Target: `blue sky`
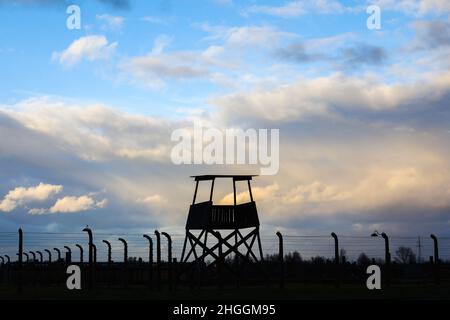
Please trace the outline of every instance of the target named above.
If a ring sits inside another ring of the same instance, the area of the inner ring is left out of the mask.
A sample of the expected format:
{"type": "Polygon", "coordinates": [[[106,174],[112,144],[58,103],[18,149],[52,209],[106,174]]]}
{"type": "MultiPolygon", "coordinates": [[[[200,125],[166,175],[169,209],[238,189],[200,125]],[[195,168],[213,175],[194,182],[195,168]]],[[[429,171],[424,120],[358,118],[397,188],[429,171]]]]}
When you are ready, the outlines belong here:
{"type": "MultiPolygon", "coordinates": [[[[205,26],[224,29],[243,26],[266,27],[286,34],[279,40],[281,44],[294,43],[299,40],[327,38],[339,35],[348,35],[352,42],[382,47],[386,52],[398,48],[398,40],[409,36],[408,27],[413,18],[396,11],[383,12],[383,31],[374,32],[366,28],[367,15],[362,2],[352,1],[342,2],[342,6],[348,6],[348,12],[335,11],[320,12],[312,5],[305,5],[307,12],[285,17],[261,13],[252,13],[251,8],[260,7],[282,7],[283,3],[276,3],[269,1],[247,1],[225,2],[204,0],[195,2],[185,1],[150,2],[133,1],[125,8],[119,8],[96,1],[80,2],[82,26],[81,30],[68,30],[64,25],[69,15],[65,12],[67,5],[62,1],[56,1],[52,4],[21,5],[19,0],[16,5],[3,4],[0,12],[2,53],[0,66],[3,71],[0,81],[3,89],[0,98],[5,102],[13,102],[32,95],[53,95],[82,100],[103,102],[125,110],[151,115],[169,115],[176,109],[189,107],[206,107],[205,96],[232,91],[227,88],[203,78],[185,84],[172,79],[163,87],[151,90],[141,83],[136,83],[122,75],[118,74],[118,66],[132,57],[149,54],[158,38],[167,37],[169,42],[164,50],[168,52],[191,51],[201,52],[212,46],[222,46],[224,40],[208,33],[205,26]],[[76,39],[94,35],[104,36],[109,43],[118,43],[109,61],[80,62],[69,69],[51,58],[53,53],[63,51],[76,39]],[[123,20],[115,27],[105,26],[115,17],[123,20]],[[401,34],[395,38],[379,35],[383,33],[397,33],[402,28],[401,34]],[[144,106],[146,101],[152,101],[152,105],[144,106]],[[103,21],[101,15],[109,15],[103,21]]],[[[265,53],[256,52],[238,52],[249,71],[260,77],[269,76],[268,66],[277,62],[268,48],[265,53]]],[[[330,69],[321,67],[320,61],[305,65],[291,64],[287,67],[305,75],[330,73],[330,69]]],[[[229,70],[220,70],[225,76],[229,70]]],[[[379,68],[371,65],[366,68],[379,68]]],[[[361,70],[350,70],[355,73],[361,70]]]]}
{"type": "Polygon", "coordinates": [[[419,0],[339,1],[335,0],[275,1],[202,0],[194,1],[128,1],[0,0],[0,179],[0,211],[1,228],[8,231],[24,225],[29,229],[58,231],[77,230],[86,223],[103,230],[168,228],[182,230],[192,191],[189,176],[197,173],[253,171],[253,167],[177,166],[170,162],[171,133],[178,128],[190,127],[195,120],[219,128],[275,128],[280,130],[280,170],[277,175],[261,177],[255,182],[255,196],[259,197],[261,217],[266,233],[281,229],[294,233],[329,233],[330,229],[347,234],[365,234],[377,228],[399,234],[438,233],[448,234],[450,201],[449,131],[450,71],[450,4],[443,0],[419,0]],[[78,4],[81,10],[81,30],[66,29],[68,4],[78,4]],[[381,30],[368,30],[366,8],[373,3],[381,8],[381,30]]]}

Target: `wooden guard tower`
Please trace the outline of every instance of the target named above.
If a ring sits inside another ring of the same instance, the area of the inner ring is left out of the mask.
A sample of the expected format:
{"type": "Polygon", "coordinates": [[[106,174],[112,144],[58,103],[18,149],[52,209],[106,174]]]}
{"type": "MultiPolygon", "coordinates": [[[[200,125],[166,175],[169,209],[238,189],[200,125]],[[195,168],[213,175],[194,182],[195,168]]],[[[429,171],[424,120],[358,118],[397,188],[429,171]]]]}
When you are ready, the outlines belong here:
{"type": "Polygon", "coordinates": [[[260,225],[255,202],[254,203],[250,182],[255,175],[203,175],[201,176],[192,176],[195,180],[196,185],[193,200],[190,206],[186,226],[186,235],[182,251],[181,262],[187,262],[189,258],[193,255],[194,259],[193,263],[202,261],[209,256],[213,258],[211,266],[224,259],[230,254],[233,253],[245,262],[262,262],[263,256],[259,228],[260,225]],[[232,179],[233,185],[234,204],[230,205],[217,205],[213,203],[214,183],[216,179],[232,179]],[[247,181],[250,202],[237,204],[236,199],[236,181],[247,181]],[[211,182],[211,187],[209,201],[196,203],[198,187],[200,182],[211,182]],[[208,245],[208,235],[215,237],[214,245],[208,245]],[[256,240],[259,251],[259,260],[253,250],[256,240]],[[228,231],[229,233],[222,238],[220,230],[228,231]],[[196,248],[200,248],[200,253],[197,252],[196,248]],[[186,254],[188,244],[190,249],[186,254]]]}

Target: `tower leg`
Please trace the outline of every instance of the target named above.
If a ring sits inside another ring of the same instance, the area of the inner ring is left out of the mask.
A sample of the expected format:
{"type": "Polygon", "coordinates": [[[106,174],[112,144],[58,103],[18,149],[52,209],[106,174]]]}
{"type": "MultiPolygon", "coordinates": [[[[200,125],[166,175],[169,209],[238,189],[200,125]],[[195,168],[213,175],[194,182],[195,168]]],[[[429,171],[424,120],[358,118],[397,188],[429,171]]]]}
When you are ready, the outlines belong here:
{"type": "Polygon", "coordinates": [[[187,242],[187,239],[188,235],[186,234],[183,246],[182,253],[180,261],[181,262],[183,263],[184,262],[183,258],[184,259],[187,242]]]}
{"type": "Polygon", "coordinates": [[[257,237],[259,250],[261,262],[263,262],[264,259],[263,256],[262,246],[260,236],[259,227],[257,230],[257,237]]]}

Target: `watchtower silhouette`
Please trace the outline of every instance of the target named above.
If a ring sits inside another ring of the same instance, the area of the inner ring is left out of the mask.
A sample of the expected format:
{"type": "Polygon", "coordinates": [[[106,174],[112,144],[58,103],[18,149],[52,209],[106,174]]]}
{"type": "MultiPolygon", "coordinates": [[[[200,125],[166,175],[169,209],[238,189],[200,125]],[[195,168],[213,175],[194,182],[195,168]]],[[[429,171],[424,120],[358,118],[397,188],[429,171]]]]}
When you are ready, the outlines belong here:
{"type": "Polygon", "coordinates": [[[191,265],[204,260],[208,256],[214,258],[209,266],[215,265],[218,261],[223,261],[229,254],[233,253],[241,258],[245,262],[259,262],[263,260],[263,255],[259,229],[260,225],[257,211],[256,204],[253,198],[250,182],[255,175],[202,175],[198,176],[192,176],[196,182],[193,200],[190,206],[186,226],[186,234],[182,250],[181,263],[187,263],[192,254],[194,258],[191,265]],[[233,185],[233,193],[234,203],[231,205],[217,205],[213,203],[214,184],[216,179],[221,179],[224,178],[232,179],[233,185]],[[237,204],[236,197],[236,181],[247,181],[249,197],[250,201],[245,203],[237,204]],[[199,182],[211,182],[210,196],[208,201],[196,203],[197,194],[199,182]],[[253,250],[254,243],[257,241],[259,252],[259,260],[253,250]],[[208,235],[214,236],[216,242],[212,245],[208,245],[208,235]],[[231,231],[222,238],[220,230],[231,231]],[[238,250],[243,247],[245,254],[238,250]],[[201,251],[200,255],[197,252],[197,246],[201,251]],[[186,255],[188,243],[190,248],[186,255]],[[221,249],[225,246],[225,250],[221,249]]]}

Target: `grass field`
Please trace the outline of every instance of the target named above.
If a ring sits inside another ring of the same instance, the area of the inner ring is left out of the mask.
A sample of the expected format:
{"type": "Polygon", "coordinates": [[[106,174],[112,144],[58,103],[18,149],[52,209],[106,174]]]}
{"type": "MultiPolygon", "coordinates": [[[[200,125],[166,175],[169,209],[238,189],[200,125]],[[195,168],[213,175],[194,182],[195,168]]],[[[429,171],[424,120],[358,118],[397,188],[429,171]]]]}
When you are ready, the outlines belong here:
{"type": "Polygon", "coordinates": [[[450,299],[450,283],[444,283],[440,285],[426,284],[399,284],[377,290],[370,291],[363,286],[349,285],[344,285],[339,288],[327,285],[303,284],[291,284],[281,288],[274,286],[251,286],[238,288],[231,286],[220,289],[216,287],[205,287],[193,289],[185,288],[179,288],[173,291],[163,288],[160,292],[142,287],[116,288],[95,288],[91,290],[86,289],[71,291],[61,287],[26,287],[20,294],[15,287],[0,287],[0,299],[86,299],[137,299],[160,300],[245,300],[253,299],[262,300],[278,300],[351,299],[404,299],[435,300],[450,299]]]}

